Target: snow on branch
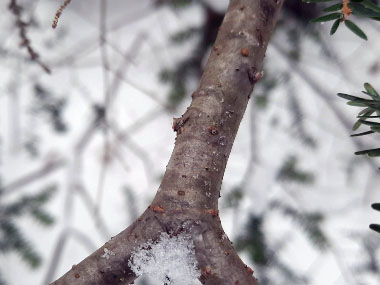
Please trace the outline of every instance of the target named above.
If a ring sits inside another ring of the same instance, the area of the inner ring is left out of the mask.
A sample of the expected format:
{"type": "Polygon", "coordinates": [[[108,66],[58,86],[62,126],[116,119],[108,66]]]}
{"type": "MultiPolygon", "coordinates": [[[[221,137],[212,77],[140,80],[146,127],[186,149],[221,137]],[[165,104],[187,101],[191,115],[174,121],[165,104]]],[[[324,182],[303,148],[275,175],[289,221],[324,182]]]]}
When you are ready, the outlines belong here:
{"type": "Polygon", "coordinates": [[[164,284],[186,285],[193,284],[201,284],[197,280],[200,276],[200,272],[197,267],[197,262],[195,254],[194,244],[190,236],[183,234],[175,236],[168,235],[167,233],[162,233],[158,241],[155,242],[149,241],[143,244],[133,252],[128,264],[137,276],[145,274],[160,281],[164,284]]]}

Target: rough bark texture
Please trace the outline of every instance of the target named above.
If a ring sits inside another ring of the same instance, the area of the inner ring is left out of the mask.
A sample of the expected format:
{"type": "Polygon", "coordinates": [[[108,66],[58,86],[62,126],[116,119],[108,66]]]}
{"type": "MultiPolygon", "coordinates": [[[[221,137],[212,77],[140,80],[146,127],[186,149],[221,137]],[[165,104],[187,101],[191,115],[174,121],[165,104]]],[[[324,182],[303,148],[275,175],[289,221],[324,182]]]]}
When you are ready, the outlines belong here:
{"type": "Polygon", "coordinates": [[[69,271],[52,284],[131,284],[136,277],[128,266],[128,261],[134,249],[149,240],[157,240],[162,231],[172,235],[183,233],[191,236],[194,242],[197,261],[202,274],[200,279],[203,284],[258,284],[252,273],[254,272],[242,262],[224,233],[218,214],[218,200],[225,168],[236,134],[255,83],[262,78],[262,65],[268,42],[284,0],[232,0],[230,4],[198,88],[192,95],[192,103],[181,118],[174,119],[173,128],[177,133],[176,143],[162,182],[152,203],[144,213],[130,226],[69,271]],[[105,249],[110,250],[116,254],[104,259],[105,249]]]}

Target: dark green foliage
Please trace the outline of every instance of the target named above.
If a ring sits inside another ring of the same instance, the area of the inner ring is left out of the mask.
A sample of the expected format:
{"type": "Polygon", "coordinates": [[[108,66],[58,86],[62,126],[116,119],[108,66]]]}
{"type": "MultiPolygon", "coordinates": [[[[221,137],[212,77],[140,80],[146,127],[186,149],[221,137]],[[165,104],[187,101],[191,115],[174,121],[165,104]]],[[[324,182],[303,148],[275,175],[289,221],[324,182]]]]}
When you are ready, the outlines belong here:
{"type": "Polygon", "coordinates": [[[38,208],[31,211],[31,216],[41,224],[47,226],[51,225],[54,223],[54,219],[50,214],[45,211],[41,209],[38,208]]]}
{"type": "MultiPolygon", "coordinates": [[[[202,6],[205,17],[201,26],[189,27],[176,33],[171,36],[171,41],[177,45],[184,43],[190,39],[196,42],[192,52],[181,61],[176,64],[174,68],[167,68],[161,71],[159,78],[165,83],[170,85],[168,96],[169,105],[173,108],[177,107],[181,103],[183,99],[190,95],[188,91],[188,82],[199,78],[203,72],[202,67],[203,60],[212,45],[215,41],[218,29],[223,19],[224,14],[215,10],[205,2],[192,0],[194,1],[186,1],[187,4],[202,6]]],[[[265,75],[255,88],[255,101],[259,107],[266,107],[270,92],[278,84],[277,79],[272,76],[270,72],[265,72],[265,75]]],[[[291,18],[295,18],[300,21],[306,21],[305,17],[314,17],[318,14],[312,5],[307,5],[298,0],[287,0],[284,4],[284,8],[286,12],[291,14],[291,18]]],[[[300,58],[300,45],[294,43],[300,42],[301,29],[291,29],[288,34],[293,48],[290,55],[295,59],[300,58]]],[[[168,5],[172,7],[178,4],[176,0],[156,0],[156,5],[168,5]]]]}
{"type": "Polygon", "coordinates": [[[366,99],[359,97],[354,96],[347,94],[341,93],[336,94],[340,97],[345,99],[348,100],[359,103],[363,103],[365,107],[366,102],[367,103],[371,103],[371,100],[366,99]]]}
{"type": "Polygon", "coordinates": [[[377,211],[380,211],[380,203],[375,203],[371,205],[372,208],[377,211]]]}
{"type": "Polygon", "coordinates": [[[351,8],[353,15],[355,15],[361,17],[366,17],[370,18],[375,17],[379,17],[380,15],[380,11],[377,9],[380,9],[380,7],[376,6],[374,3],[372,7],[365,1],[363,1],[358,3],[352,2],[349,3],[349,7],[351,8]]]}
{"type": "Polygon", "coordinates": [[[358,129],[361,125],[363,120],[361,119],[364,117],[369,117],[375,110],[371,108],[367,108],[365,109],[360,112],[359,113],[357,117],[358,118],[360,119],[354,124],[354,125],[352,129],[354,131],[358,129]]]}
{"type": "Polygon", "coordinates": [[[359,118],[380,118],[380,116],[375,116],[361,115],[356,116],[359,118]]]}
{"type": "Polygon", "coordinates": [[[266,73],[264,69],[264,72],[265,76],[263,76],[262,80],[259,82],[260,86],[261,86],[268,92],[272,90],[278,85],[278,81],[277,78],[274,77],[269,74],[266,73]]]}
{"type": "Polygon", "coordinates": [[[380,123],[376,122],[361,120],[360,121],[361,123],[365,125],[367,125],[373,127],[379,127],[380,125],[380,123]]]}
{"type": "Polygon", "coordinates": [[[295,130],[296,134],[295,136],[291,136],[301,140],[304,144],[312,148],[316,148],[316,143],[314,138],[312,137],[307,129],[304,124],[304,114],[303,109],[299,101],[297,96],[293,95],[295,91],[291,90],[291,93],[289,94],[289,98],[288,102],[290,110],[290,114],[293,116],[292,126],[295,130]]]}
{"type": "Polygon", "coordinates": [[[306,214],[298,217],[298,221],[313,242],[313,244],[317,246],[321,249],[325,249],[328,245],[328,241],[321,228],[320,225],[323,221],[324,217],[321,213],[308,213],[306,214]]]}
{"type": "Polygon", "coordinates": [[[305,184],[309,184],[313,182],[314,180],[314,175],[311,173],[298,168],[297,165],[297,158],[293,156],[291,156],[286,159],[284,163],[280,168],[277,174],[277,179],[285,181],[297,182],[298,183],[305,184]]]}
{"type": "Polygon", "coordinates": [[[267,107],[268,103],[268,96],[264,95],[255,95],[254,100],[256,105],[260,107],[260,108],[264,108],[267,107]]]}
{"type": "Polygon", "coordinates": [[[301,25],[304,26],[308,22],[310,18],[314,18],[318,16],[319,12],[316,8],[316,4],[308,4],[303,2],[299,0],[286,0],[283,5],[283,9],[285,16],[284,18],[279,21],[278,25],[281,26],[284,24],[286,24],[283,26],[291,26],[287,24],[292,21],[296,19],[297,25],[301,25]],[[285,21],[285,23],[280,22],[285,21]]]}
{"type": "Polygon", "coordinates": [[[262,228],[263,220],[262,216],[251,216],[246,227],[247,231],[244,237],[239,238],[236,243],[236,248],[239,252],[239,250],[247,250],[249,253],[251,259],[255,264],[260,265],[265,265],[268,263],[269,257],[268,249],[266,243],[264,233],[262,228]]]}
{"type": "Polygon", "coordinates": [[[370,0],[364,0],[361,2],[364,7],[368,8],[374,10],[372,11],[380,12],[380,7],[375,4],[375,3],[370,0]]]}
{"type": "Polygon", "coordinates": [[[349,20],[345,20],[344,22],[347,28],[348,28],[354,33],[361,38],[365,40],[369,40],[368,39],[365,33],[353,22],[349,20]]]}
{"type": "Polygon", "coordinates": [[[341,14],[339,13],[333,13],[325,15],[315,18],[310,21],[314,23],[319,22],[325,22],[334,20],[339,19],[341,18],[341,14]]]}
{"type": "Polygon", "coordinates": [[[261,109],[267,108],[269,100],[271,92],[278,86],[279,82],[278,78],[274,76],[271,72],[267,72],[264,68],[264,75],[262,79],[256,84],[255,89],[254,101],[257,107],[261,109]]]}
{"type": "Polygon", "coordinates": [[[22,197],[17,201],[8,205],[1,205],[3,217],[12,218],[20,216],[20,215],[29,214],[33,217],[39,222],[44,225],[51,225],[53,220],[48,214],[41,209],[42,206],[48,202],[56,190],[56,186],[50,186],[45,189],[39,193],[35,195],[26,196],[22,197]]]}
{"type": "Polygon", "coordinates": [[[44,115],[48,116],[49,121],[52,125],[54,130],[59,133],[67,132],[67,126],[63,119],[63,112],[66,105],[66,100],[63,98],[58,98],[41,85],[37,83],[34,87],[34,94],[36,99],[35,106],[32,110],[36,113],[40,113],[44,115]]]}
{"type": "MultiPolygon", "coordinates": [[[[347,104],[352,106],[361,107],[365,108],[359,112],[358,116],[359,120],[355,123],[352,129],[355,131],[363,124],[371,127],[371,131],[365,132],[358,134],[352,136],[360,136],[377,132],[380,132],[379,125],[380,127],[380,123],[365,120],[368,118],[376,118],[379,116],[371,116],[375,111],[376,113],[380,112],[380,97],[376,90],[368,83],[364,84],[365,91],[361,91],[372,99],[365,99],[360,97],[349,95],[350,94],[338,93],[337,95],[342,98],[348,100],[347,104]]],[[[358,152],[355,154],[367,154],[367,152],[358,152]]]]}
{"type": "Polygon", "coordinates": [[[326,249],[328,245],[328,241],[321,227],[324,218],[322,214],[318,212],[304,213],[299,212],[298,210],[291,207],[280,202],[276,201],[270,205],[275,209],[277,209],[287,216],[291,217],[294,222],[303,229],[314,246],[321,250],[326,249]]]}
{"type": "Polygon", "coordinates": [[[369,228],[370,226],[370,230],[371,229],[379,233],[380,233],[380,225],[376,224],[370,224],[369,228]]]}
{"type": "Polygon", "coordinates": [[[364,87],[366,91],[365,93],[364,91],[362,92],[370,96],[374,99],[376,99],[380,100],[380,97],[376,90],[368,83],[366,83],[365,82],[364,87]]]}
{"type": "Polygon", "coordinates": [[[335,4],[328,7],[324,9],[323,8],[323,12],[333,12],[341,10],[343,8],[343,4],[341,3],[337,3],[339,4],[335,4]]]}
{"type": "Polygon", "coordinates": [[[243,192],[241,188],[237,187],[235,188],[227,194],[227,196],[225,200],[226,202],[226,206],[229,207],[234,208],[238,207],[238,206],[240,202],[243,197],[243,192]]]}
{"type": "MultiPolygon", "coordinates": [[[[164,69],[160,74],[160,79],[171,86],[168,96],[168,100],[171,107],[174,108],[180,104],[188,92],[186,83],[193,79],[198,80],[203,72],[202,67],[202,62],[206,53],[215,41],[219,27],[225,15],[214,10],[206,4],[201,4],[196,1],[178,1],[189,4],[199,4],[203,6],[205,14],[205,19],[201,27],[191,27],[172,36],[171,39],[174,44],[181,44],[190,39],[196,39],[197,42],[191,53],[181,61],[172,69],[164,69]]],[[[172,5],[174,3],[178,4],[177,1],[171,0],[173,1],[159,1],[158,4],[168,4],[172,5]]]]}
{"type": "MultiPolygon", "coordinates": [[[[371,224],[369,227],[373,230],[379,233],[380,233],[380,225],[378,224],[371,224]]],[[[375,203],[370,206],[375,210],[380,212],[380,203],[375,203]]]]}
{"type": "MultiPolygon", "coordinates": [[[[358,276],[362,275],[365,280],[365,275],[369,274],[369,276],[373,276],[378,280],[380,269],[380,260],[378,259],[378,255],[380,248],[379,236],[371,234],[363,235],[355,235],[353,236],[360,244],[362,251],[360,254],[360,258],[357,266],[355,266],[354,272],[356,272],[359,280],[363,279],[358,276]]],[[[361,285],[365,285],[370,283],[366,282],[360,283],[361,285]]],[[[376,282],[373,284],[379,284],[380,282],[376,282]]]]}
{"type": "Polygon", "coordinates": [[[7,204],[0,204],[0,253],[5,254],[11,252],[15,252],[19,254],[24,261],[32,268],[37,268],[41,263],[41,258],[21,231],[17,225],[17,219],[23,216],[28,216],[32,218],[36,221],[45,226],[49,226],[53,224],[54,220],[52,216],[43,209],[43,207],[50,199],[56,190],[56,186],[48,186],[40,192],[34,195],[26,195],[22,197],[15,202],[7,204]]]}
{"type": "Polygon", "coordinates": [[[330,31],[330,35],[336,34],[335,33],[337,30],[340,24],[340,20],[338,18],[333,24],[330,31]]]}
{"type": "MultiPolygon", "coordinates": [[[[368,39],[366,35],[352,20],[348,20],[347,17],[351,17],[351,14],[360,17],[365,17],[370,19],[380,21],[380,7],[376,5],[376,4],[369,0],[357,0],[353,1],[349,1],[347,9],[344,9],[344,6],[341,2],[331,5],[321,10],[330,14],[323,15],[312,19],[311,22],[323,22],[335,20],[332,26],[330,31],[330,35],[334,35],[339,27],[340,22],[344,22],[346,27],[355,34],[364,40],[368,39]]],[[[326,2],[330,2],[333,0],[302,0],[308,3],[326,2]]]]}
{"type": "Polygon", "coordinates": [[[292,44],[289,51],[288,50],[288,55],[291,59],[295,61],[299,61],[301,57],[302,48],[301,47],[301,30],[297,28],[288,28],[290,29],[286,31],[288,37],[288,41],[292,43],[292,44]]]}
{"type": "Polygon", "coordinates": [[[0,252],[4,253],[8,253],[10,251],[16,251],[28,265],[32,268],[37,268],[41,263],[41,257],[37,254],[33,248],[23,236],[15,224],[10,221],[5,220],[0,222],[0,229],[2,236],[0,243],[0,252]]]}
{"type": "Polygon", "coordinates": [[[275,270],[280,272],[276,274],[275,280],[283,279],[290,284],[306,284],[307,282],[306,277],[296,275],[292,269],[288,267],[278,258],[277,251],[281,249],[282,245],[277,246],[277,250],[270,249],[267,244],[267,238],[265,235],[263,227],[265,222],[264,217],[266,216],[256,215],[251,215],[245,228],[246,230],[244,234],[237,238],[235,245],[235,248],[239,251],[246,251],[257,269],[258,268],[257,272],[260,283],[264,285],[277,284],[272,279],[267,269],[275,270]]]}
{"type": "Polygon", "coordinates": [[[375,132],[371,131],[367,131],[365,132],[354,134],[352,134],[351,137],[362,136],[370,134],[373,134],[375,132]]]}
{"type": "Polygon", "coordinates": [[[157,0],[154,2],[158,5],[163,5],[163,4],[171,6],[172,8],[179,9],[185,8],[189,6],[191,4],[195,2],[192,0],[157,0]]]}
{"type": "Polygon", "coordinates": [[[171,83],[171,88],[168,95],[168,100],[170,104],[170,106],[174,107],[178,105],[184,98],[186,94],[187,89],[186,88],[186,81],[187,71],[189,71],[187,64],[188,63],[184,63],[184,65],[180,66],[175,70],[165,70],[161,71],[160,76],[161,81],[163,82],[167,82],[171,83]]]}
{"type": "Polygon", "coordinates": [[[174,43],[179,44],[184,42],[195,36],[201,32],[199,28],[197,27],[191,27],[187,29],[179,32],[178,32],[171,36],[171,41],[174,43]]]}
{"type": "MultiPolygon", "coordinates": [[[[380,97],[378,93],[369,83],[365,83],[364,86],[365,91],[361,92],[372,99],[366,99],[342,93],[338,93],[337,95],[342,98],[349,100],[350,105],[357,104],[354,106],[364,107],[364,109],[359,112],[358,116],[359,120],[354,124],[353,130],[355,130],[362,125],[370,126],[370,130],[363,132],[351,135],[353,137],[363,136],[375,133],[380,133],[380,123],[366,120],[367,119],[371,118],[373,119],[380,118],[380,97]],[[375,111],[377,115],[371,116],[375,111]]],[[[376,157],[380,156],[380,148],[374,148],[355,152],[356,155],[367,155],[370,157],[376,157]]],[[[380,233],[380,225],[375,224],[371,224],[370,227],[371,229],[380,233]]],[[[380,211],[380,203],[376,203],[372,205],[373,209],[380,211]]]]}

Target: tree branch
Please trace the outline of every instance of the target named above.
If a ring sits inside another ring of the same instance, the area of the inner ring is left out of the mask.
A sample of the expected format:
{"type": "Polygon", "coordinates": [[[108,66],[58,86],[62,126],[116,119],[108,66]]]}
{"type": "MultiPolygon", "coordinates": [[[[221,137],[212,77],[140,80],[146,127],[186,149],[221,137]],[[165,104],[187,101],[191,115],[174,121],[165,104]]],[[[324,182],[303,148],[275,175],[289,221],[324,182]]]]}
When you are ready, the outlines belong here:
{"type": "Polygon", "coordinates": [[[232,0],[228,9],[198,88],[192,95],[192,103],[181,118],[174,119],[173,128],[177,133],[176,144],[159,189],[151,205],[134,223],[84,260],[52,284],[130,284],[136,277],[128,264],[133,251],[141,245],[150,240],[157,241],[163,231],[172,236],[184,233],[192,238],[195,248],[195,254],[201,274],[200,281],[205,284],[258,284],[252,275],[253,271],[242,262],[224,233],[218,214],[218,200],[226,164],[239,126],[255,83],[262,78],[262,65],[267,45],[283,1],[249,0],[232,0]],[[104,259],[104,253],[111,251],[112,255],[104,259]]]}

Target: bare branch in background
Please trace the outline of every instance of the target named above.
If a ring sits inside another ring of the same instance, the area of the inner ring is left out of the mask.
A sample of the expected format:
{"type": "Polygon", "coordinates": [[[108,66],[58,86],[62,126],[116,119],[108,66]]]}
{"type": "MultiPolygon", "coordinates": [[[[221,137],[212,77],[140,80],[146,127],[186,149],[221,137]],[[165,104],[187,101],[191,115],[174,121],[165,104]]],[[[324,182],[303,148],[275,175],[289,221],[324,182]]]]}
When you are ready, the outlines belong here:
{"type": "Polygon", "coordinates": [[[35,62],[42,67],[45,72],[49,74],[51,73],[51,71],[47,65],[42,62],[39,58],[39,55],[34,49],[31,45],[30,39],[28,38],[26,32],[27,34],[26,27],[29,25],[24,21],[22,20],[21,16],[21,12],[22,8],[17,2],[17,0],[10,0],[9,8],[15,17],[16,19],[16,25],[19,30],[19,34],[21,41],[20,45],[26,48],[30,56],[30,59],[35,62]]]}
{"type": "Polygon", "coordinates": [[[0,188],[1,195],[6,195],[14,192],[14,191],[19,189],[48,175],[65,166],[67,162],[63,159],[55,159],[53,160],[49,160],[43,164],[40,168],[12,182],[11,182],[0,188]]]}
{"type": "Polygon", "coordinates": [[[53,21],[52,28],[55,29],[57,27],[58,21],[63,11],[71,1],[72,0],[65,0],[65,2],[60,6],[55,15],[55,17],[53,21]]]}
{"type": "Polygon", "coordinates": [[[47,284],[53,280],[54,276],[57,268],[63,254],[63,252],[68,240],[70,237],[84,246],[87,250],[92,251],[96,249],[96,245],[94,243],[91,238],[82,232],[72,228],[65,228],[59,236],[55,248],[52,252],[52,257],[50,261],[49,267],[44,280],[43,284],[47,284]]]}

